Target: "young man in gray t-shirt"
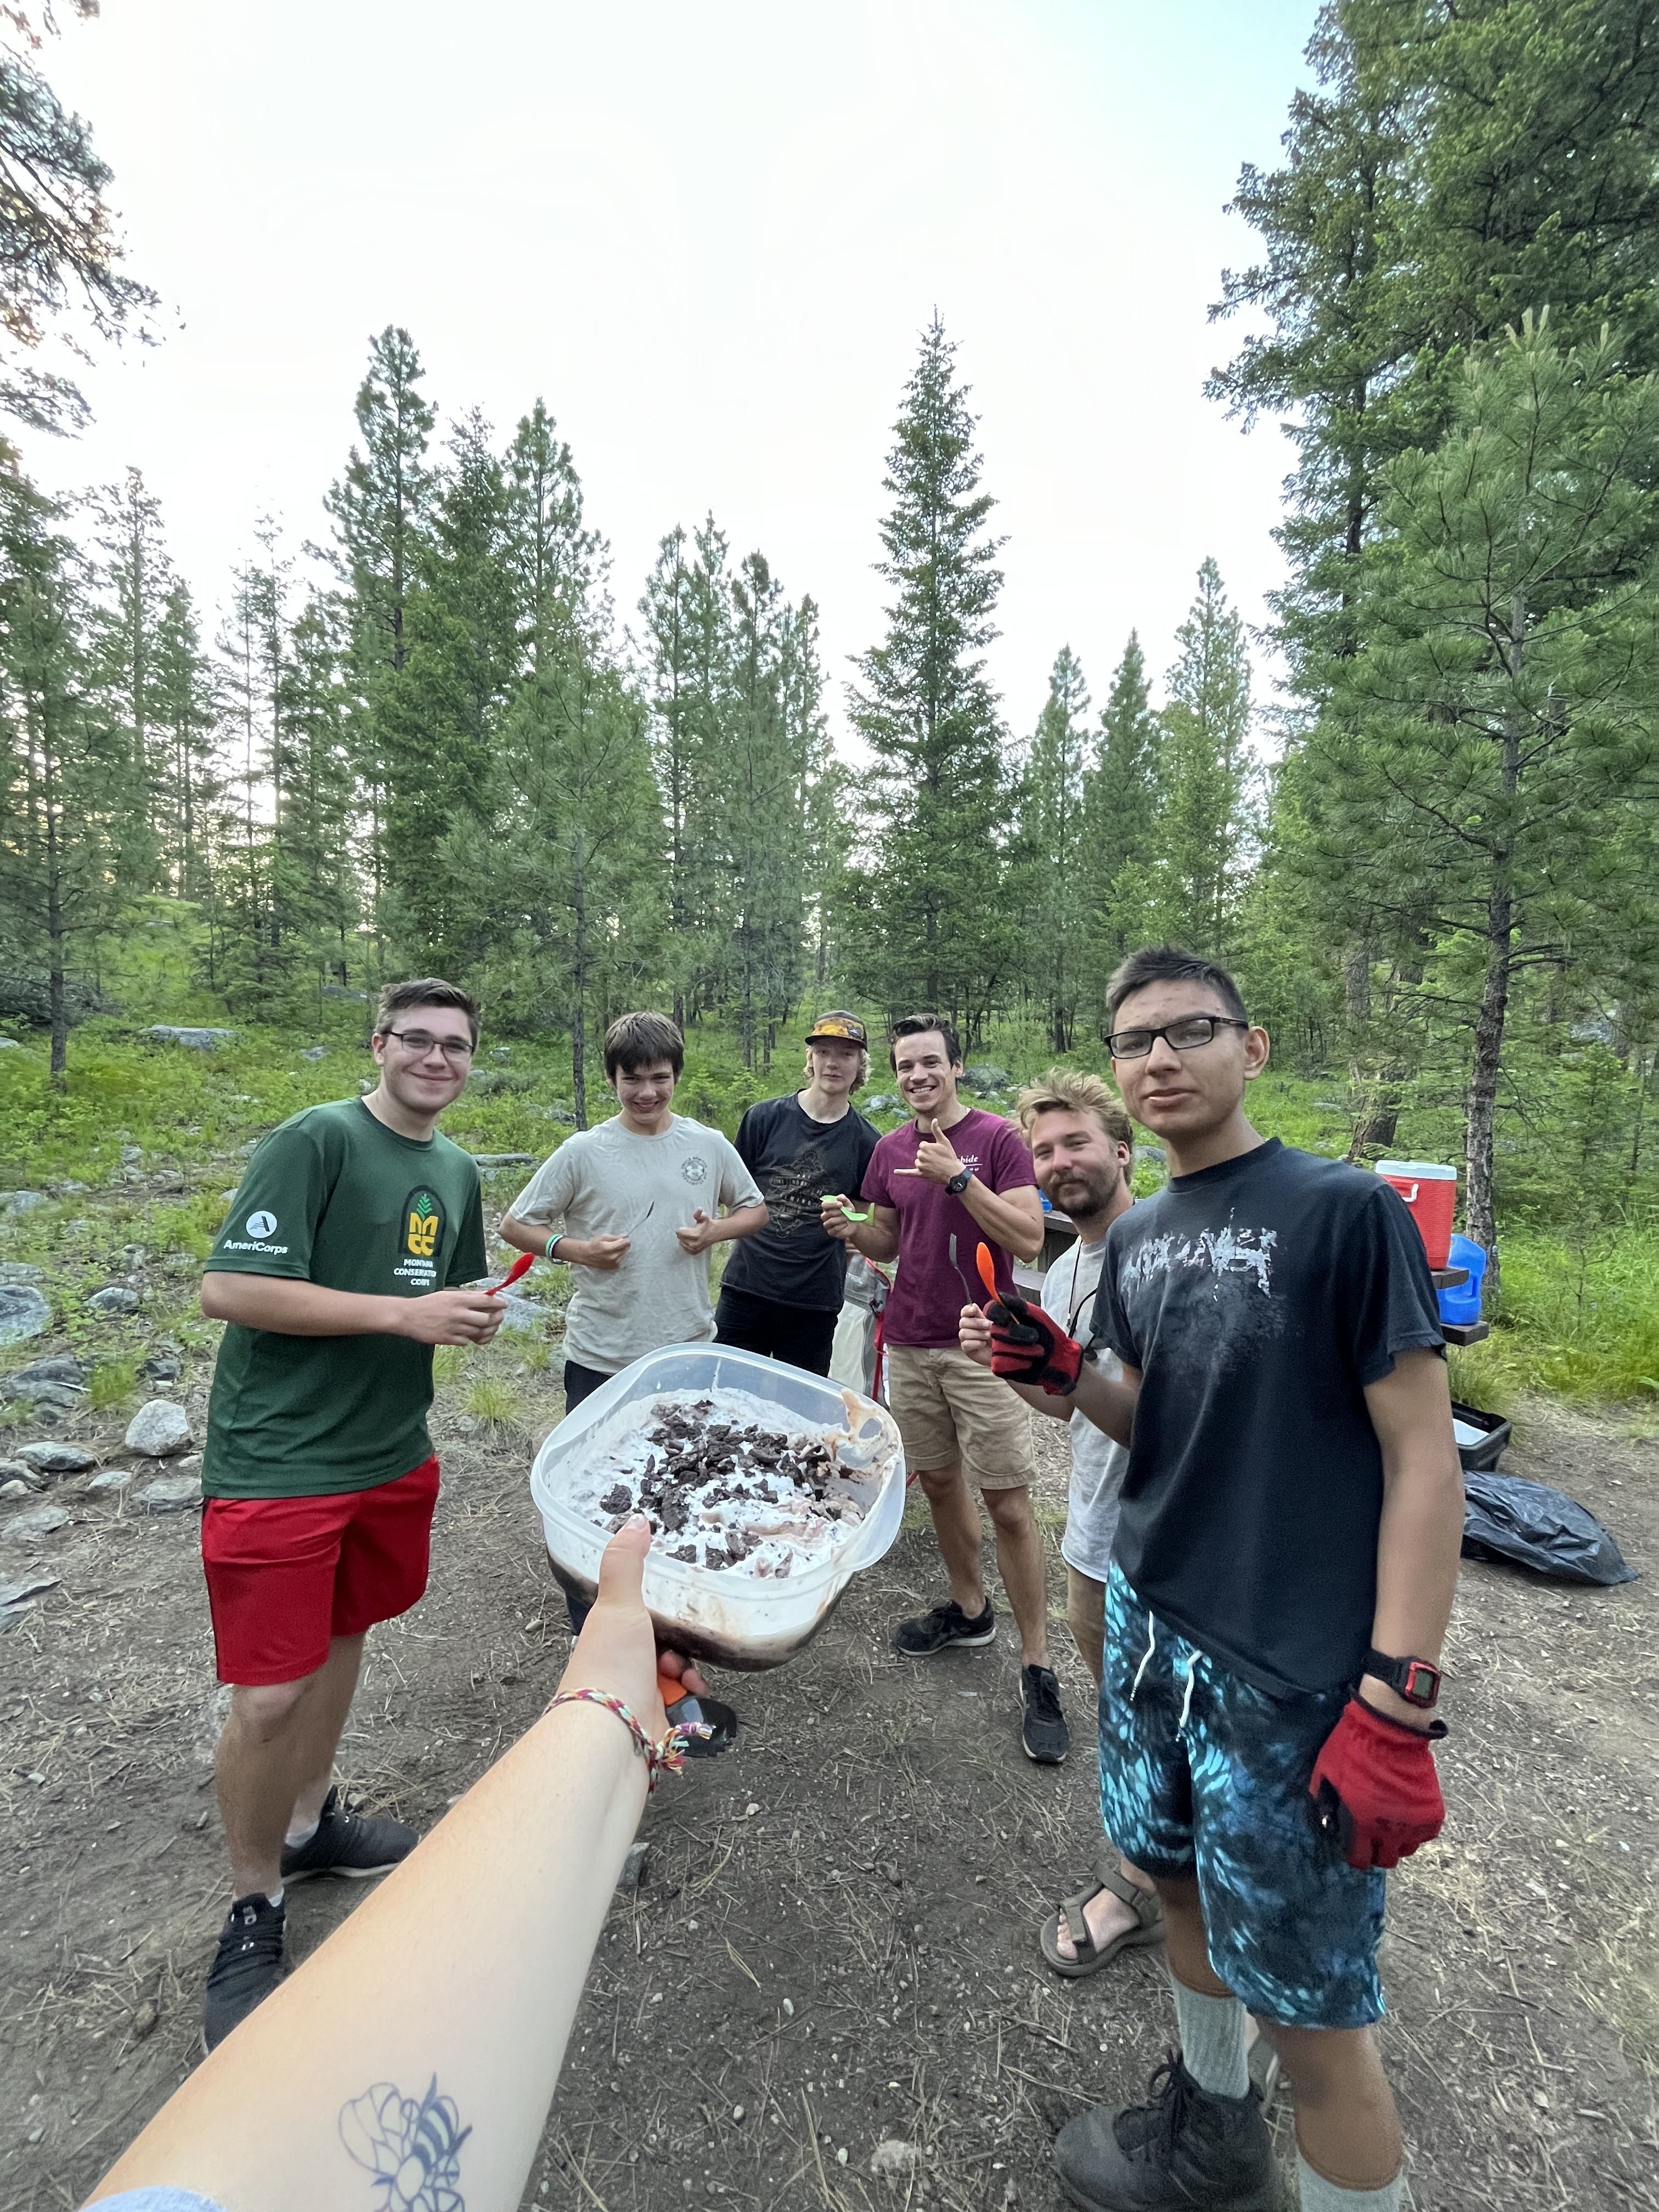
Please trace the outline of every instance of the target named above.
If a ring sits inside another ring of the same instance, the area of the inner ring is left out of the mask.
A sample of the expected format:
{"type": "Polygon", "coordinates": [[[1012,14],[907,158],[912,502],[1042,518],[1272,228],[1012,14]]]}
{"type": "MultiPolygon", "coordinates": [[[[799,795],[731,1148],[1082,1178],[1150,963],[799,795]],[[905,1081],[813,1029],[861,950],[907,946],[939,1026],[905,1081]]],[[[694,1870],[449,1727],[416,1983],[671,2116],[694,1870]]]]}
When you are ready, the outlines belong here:
{"type": "Polygon", "coordinates": [[[568,1411],[633,1361],[666,1344],[708,1341],[715,1335],[707,1255],[714,1243],[750,1236],[766,1225],[769,1210],[735,1147],[721,1133],[672,1112],[672,1094],[684,1068],[684,1039],[676,1024],[653,1012],[623,1015],[606,1031],[604,1066],[621,1109],[613,1119],[566,1139],[514,1201],[499,1230],[503,1242],[575,1269],[566,1319],[564,1388],[568,1411]]]}

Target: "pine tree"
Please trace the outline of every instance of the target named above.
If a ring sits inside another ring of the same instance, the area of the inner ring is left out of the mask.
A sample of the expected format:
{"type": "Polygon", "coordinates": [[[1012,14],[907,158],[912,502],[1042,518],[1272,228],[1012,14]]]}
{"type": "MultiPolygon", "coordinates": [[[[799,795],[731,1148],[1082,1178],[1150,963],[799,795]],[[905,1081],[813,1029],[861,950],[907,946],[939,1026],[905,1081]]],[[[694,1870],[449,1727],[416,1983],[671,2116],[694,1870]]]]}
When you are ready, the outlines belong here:
{"type": "Polygon", "coordinates": [[[1473,360],[1462,381],[1455,428],[1434,451],[1404,456],[1390,468],[1377,539],[1361,559],[1356,625],[1361,648],[1324,671],[1332,702],[1308,737],[1297,777],[1310,824],[1299,857],[1330,897],[1363,907],[1376,938],[1417,963],[1428,1012],[1455,1010],[1465,1066],[1468,1231],[1497,1260],[1494,1127],[1512,1000],[1528,970],[1540,967],[1618,969],[1638,943],[1652,945],[1651,810],[1659,795],[1659,605],[1648,558],[1659,513],[1659,382],[1628,380],[1612,340],[1563,349],[1543,323],[1473,360]]]}
{"type": "Polygon", "coordinates": [[[1250,830],[1250,674],[1242,619],[1228,605],[1216,562],[1206,557],[1199,572],[1197,594],[1177,636],[1178,656],[1168,677],[1169,699],[1162,713],[1164,802],[1158,826],[1169,921],[1176,937],[1215,957],[1224,957],[1231,941],[1250,830]]]}
{"type": "Polygon", "coordinates": [[[951,346],[937,316],[923,336],[918,365],[906,389],[884,487],[893,501],[880,527],[884,556],[877,567],[891,590],[886,637],[856,662],[860,683],[850,697],[852,720],[874,757],[862,781],[872,850],[855,915],[854,973],[862,988],[900,1011],[921,1003],[953,1014],[975,1031],[1013,963],[1013,935],[1004,903],[1004,836],[1013,811],[998,702],[985,673],[985,650],[996,634],[992,618],[1002,576],[995,563],[1001,542],[986,532],[993,501],[983,491],[966,387],[957,383],[951,346]]]}
{"type": "Polygon", "coordinates": [[[1158,833],[1164,790],[1163,729],[1150,702],[1144,654],[1136,632],[1130,632],[1100,719],[1100,735],[1093,764],[1085,776],[1085,832],[1081,880],[1088,933],[1089,975],[1094,1016],[1103,1034],[1107,1020],[1105,988],[1113,971],[1130,950],[1164,934],[1163,885],[1158,833]]]}
{"type": "Polygon", "coordinates": [[[136,787],[146,795],[143,811],[130,825],[125,841],[133,873],[159,882],[166,835],[160,799],[165,764],[155,756],[155,696],[159,634],[173,578],[163,541],[159,502],[146,490],[141,472],[130,467],[121,484],[93,497],[96,549],[104,556],[95,573],[99,593],[89,615],[92,678],[105,710],[126,737],[136,787]]]}
{"type": "Polygon", "coordinates": [[[86,646],[88,583],[80,554],[63,530],[64,514],[12,471],[0,471],[0,897],[12,939],[26,963],[44,970],[50,1024],[50,1073],[54,1087],[64,1086],[76,965],[86,962],[143,885],[123,865],[123,839],[129,823],[144,818],[144,795],[122,732],[98,712],[88,694],[86,646]]]}
{"type": "Polygon", "coordinates": [[[352,447],[345,472],[324,500],[334,526],[334,544],[325,554],[339,576],[350,670],[349,738],[365,803],[369,902],[379,969],[383,902],[388,884],[387,815],[392,771],[386,756],[392,696],[408,659],[408,612],[434,483],[426,457],[436,416],[421,387],[424,370],[408,331],[390,325],[371,341],[369,368],[354,404],[362,445],[352,447]]]}
{"type": "Polygon", "coordinates": [[[150,687],[155,768],[151,784],[161,842],[161,878],[179,897],[198,902],[210,895],[209,865],[214,815],[222,796],[217,755],[213,672],[204,652],[189,589],[176,575],[168,581],[155,629],[150,687]]]}
{"type": "Polygon", "coordinates": [[[1067,1053],[1074,1043],[1078,1009],[1085,979],[1088,918],[1084,887],[1086,850],[1086,792],[1092,750],[1086,725],[1090,702],[1082,668],[1067,645],[1058,653],[1050,674],[1048,694],[1033,735],[1021,793],[1020,822],[1026,883],[1024,943],[1030,951],[1027,983],[1042,1004],[1052,1047],[1056,1054],[1067,1053]]]}

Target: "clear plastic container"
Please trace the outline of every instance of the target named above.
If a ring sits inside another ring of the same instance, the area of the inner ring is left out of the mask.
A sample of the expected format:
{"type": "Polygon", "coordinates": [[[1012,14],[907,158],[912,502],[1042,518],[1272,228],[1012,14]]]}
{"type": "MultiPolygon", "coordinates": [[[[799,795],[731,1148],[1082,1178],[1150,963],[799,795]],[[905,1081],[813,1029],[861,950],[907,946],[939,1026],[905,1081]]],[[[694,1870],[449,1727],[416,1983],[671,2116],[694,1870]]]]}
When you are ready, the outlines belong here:
{"type": "Polygon", "coordinates": [[[611,1377],[556,1427],[537,1454],[531,1478],[532,1496],[542,1516],[550,1560],[566,1592],[590,1601],[596,1593],[599,1560],[610,1532],[564,1504],[574,1480],[623,1435],[647,1422],[652,1403],[667,1391],[705,1393],[720,1387],[744,1390],[776,1407],[780,1424],[802,1421],[852,1430],[854,1451],[843,1455],[839,1489],[859,1500],[865,1512],[852,1539],[817,1565],[801,1566],[782,1581],[714,1571],[651,1553],[644,1568],[644,1598],[662,1643],[672,1649],[737,1669],[758,1670],[778,1665],[805,1646],[822,1630],[854,1573],[880,1559],[897,1536],[903,1510],[906,1469],[896,1425],[883,1407],[815,1374],[732,1348],[703,1344],[664,1347],[611,1377]]]}

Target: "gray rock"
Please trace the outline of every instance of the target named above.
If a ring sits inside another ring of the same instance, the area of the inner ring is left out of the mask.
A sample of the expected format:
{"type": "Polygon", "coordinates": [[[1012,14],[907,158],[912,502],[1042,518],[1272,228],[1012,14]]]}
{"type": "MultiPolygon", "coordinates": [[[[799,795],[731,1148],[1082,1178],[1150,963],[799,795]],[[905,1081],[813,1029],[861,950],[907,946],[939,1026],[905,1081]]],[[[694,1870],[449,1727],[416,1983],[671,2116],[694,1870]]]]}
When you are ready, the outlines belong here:
{"type": "Polygon", "coordinates": [[[90,1186],[81,1181],[67,1180],[54,1183],[52,1188],[54,1194],[60,1197],[82,1194],[89,1189],[90,1186]]]}
{"type": "Polygon", "coordinates": [[[136,1479],[132,1470],[119,1468],[105,1469],[90,1477],[82,1487],[88,1495],[119,1494],[126,1490],[136,1479]]]}
{"type": "Polygon", "coordinates": [[[143,1158],[143,1148],[136,1144],[125,1144],[121,1146],[119,1156],[122,1164],[128,1165],[138,1164],[143,1158]]]}
{"type": "Polygon", "coordinates": [[[231,1029],[191,1025],[153,1024],[144,1034],[156,1042],[174,1042],[190,1050],[215,1051],[220,1043],[232,1039],[236,1033],[231,1029]]]}
{"type": "Polygon", "coordinates": [[[199,1475],[184,1474],[166,1477],[152,1481],[137,1493],[137,1504],[141,1511],[151,1514],[162,1514],[184,1510],[202,1505],[203,1498],[199,1475]]]}
{"type": "Polygon", "coordinates": [[[562,1106],[542,1106],[533,1109],[540,1117],[562,1126],[575,1127],[575,1117],[574,1112],[562,1106]]]}
{"type": "Polygon", "coordinates": [[[318,1045],[302,1050],[300,1056],[303,1060],[314,1062],[329,1056],[331,1048],[325,1045],[318,1045]]]}
{"type": "Polygon", "coordinates": [[[902,2178],[910,2175],[921,2163],[921,2153],[915,2144],[902,2138],[888,2137],[878,2142],[871,2156],[869,2169],[873,2176],[902,2178]]]}
{"type": "Polygon", "coordinates": [[[35,1574],[9,1583],[0,1583],[0,1634],[17,1626],[25,1614],[33,1609],[35,1597],[59,1585],[60,1578],[52,1575],[35,1574]]]}
{"type": "Polygon", "coordinates": [[[650,1850],[649,1842],[642,1838],[636,1838],[629,1847],[617,1884],[618,1889],[632,1892],[638,1889],[643,1878],[650,1850]]]}
{"type": "Polygon", "coordinates": [[[33,1486],[20,1478],[15,1477],[0,1481],[0,1498],[15,1501],[29,1495],[33,1486]]]}
{"type": "Polygon", "coordinates": [[[861,1103],[865,1110],[877,1113],[896,1110],[902,1103],[895,1097],[879,1094],[869,1097],[861,1103]]]}
{"type": "Polygon", "coordinates": [[[22,1483],[31,1489],[43,1487],[46,1478],[21,1461],[9,1457],[0,1460],[0,1484],[22,1483]]]}
{"type": "Polygon", "coordinates": [[[1006,1071],[993,1064],[984,1063],[965,1067],[963,1079],[968,1086],[981,1093],[1004,1090],[1009,1087],[1012,1079],[1006,1071]]]}
{"type": "Polygon", "coordinates": [[[139,1293],[125,1285],[109,1285],[90,1296],[86,1302],[88,1310],[107,1316],[130,1315],[138,1310],[142,1302],[139,1293]]]}
{"type": "Polygon", "coordinates": [[[531,1153],[508,1152],[507,1153],[476,1154],[471,1156],[480,1169],[491,1169],[502,1166],[535,1164],[536,1156],[531,1153]]]}
{"type": "Polygon", "coordinates": [[[49,1202],[47,1194],[29,1190],[15,1190],[8,1194],[4,1201],[7,1210],[15,1214],[22,1214],[34,1210],[49,1202]]]}
{"type": "Polygon", "coordinates": [[[84,1394],[75,1387],[48,1379],[29,1380],[15,1376],[0,1382],[0,1396],[40,1407],[65,1411],[73,1409],[84,1394]]]}
{"type": "Polygon", "coordinates": [[[14,1515],[0,1524],[0,1539],[18,1543],[33,1543],[67,1526],[70,1517],[67,1509],[46,1503],[14,1515]]]}
{"type": "Polygon", "coordinates": [[[74,1354],[49,1355],[17,1370],[11,1379],[17,1383],[37,1381],[47,1381],[76,1386],[84,1380],[87,1370],[82,1362],[74,1354]]]}
{"type": "Polygon", "coordinates": [[[25,1444],[17,1450],[15,1457],[39,1474],[53,1477],[89,1472],[98,1465],[95,1455],[78,1445],[41,1441],[25,1444]]]}
{"type": "Polygon", "coordinates": [[[320,995],[326,999],[366,1002],[368,995],[366,992],[352,990],[337,984],[326,984],[321,987],[320,995]]]}
{"type": "Polygon", "coordinates": [[[141,1407],[130,1424],[125,1435],[125,1448],[149,1458],[167,1458],[187,1449],[192,1440],[185,1408],[171,1400],[153,1399],[141,1407]]]}
{"type": "Polygon", "coordinates": [[[0,1050],[21,1049],[19,1041],[11,1037],[0,1036],[0,1050]]]}
{"type": "Polygon", "coordinates": [[[503,1331],[527,1331],[539,1333],[548,1317],[548,1310],[538,1302],[518,1296],[514,1291],[509,1291],[502,1296],[506,1311],[502,1324],[503,1331]]]}
{"type": "Polygon", "coordinates": [[[147,1358],[139,1364],[139,1372],[155,1382],[171,1382],[179,1381],[183,1370],[182,1358],[177,1354],[171,1352],[158,1352],[147,1358]]]}
{"type": "Polygon", "coordinates": [[[4,1262],[0,1264],[0,1285],[37,1285],[44,1279],[44,1267],[35,1263],[4,1262]]]}

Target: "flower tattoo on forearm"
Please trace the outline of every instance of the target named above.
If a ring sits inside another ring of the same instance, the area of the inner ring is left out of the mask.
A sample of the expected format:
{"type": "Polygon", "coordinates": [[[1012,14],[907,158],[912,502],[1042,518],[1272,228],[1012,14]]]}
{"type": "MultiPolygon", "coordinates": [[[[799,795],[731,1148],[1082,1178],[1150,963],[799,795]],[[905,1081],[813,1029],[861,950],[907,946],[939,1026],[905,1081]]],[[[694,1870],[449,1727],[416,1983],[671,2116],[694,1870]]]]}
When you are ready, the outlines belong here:
{"type": "Polygon", "coordinates": [[[422,2099],[405,2098],[393,2084],[379,2082],[342,2107],[337,2124],[342,2142],[352,2160],[373,2176],[375,2212],[465,2212],[465,2200],[459,2189],[460,2149],[473,2130],[459,2126],[458,2109],[452,2099],[437,2094],[435,2074],[422,2099]]]}

